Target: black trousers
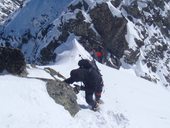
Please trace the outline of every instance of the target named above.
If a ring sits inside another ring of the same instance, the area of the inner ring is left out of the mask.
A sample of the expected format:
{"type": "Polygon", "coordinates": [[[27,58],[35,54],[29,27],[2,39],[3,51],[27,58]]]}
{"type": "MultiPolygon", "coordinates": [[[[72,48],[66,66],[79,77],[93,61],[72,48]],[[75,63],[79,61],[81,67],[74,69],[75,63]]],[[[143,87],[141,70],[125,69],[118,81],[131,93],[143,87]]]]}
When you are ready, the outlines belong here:
{"type": "Polygon", "coordinates": [[[96,92],[93,90],[94,91],[90,90],[85,90],[85,97],[86,101],[89,105],[93,107],[93,105],[94,107],[96,103],[93,98],[93,94],[96,92]]]}
{"type": "Polygon", "coordinates": [[[103,86],[99,87],[95,89],[85,89],[85,97],[86,101],[89,105],[93,107],[94,105],[95,107],[96,103],[95,101],[100,99],[101,98],[101,94],[103,86]],[[95,100],[93,99],[93,95],[95,95],[95,100]]]}

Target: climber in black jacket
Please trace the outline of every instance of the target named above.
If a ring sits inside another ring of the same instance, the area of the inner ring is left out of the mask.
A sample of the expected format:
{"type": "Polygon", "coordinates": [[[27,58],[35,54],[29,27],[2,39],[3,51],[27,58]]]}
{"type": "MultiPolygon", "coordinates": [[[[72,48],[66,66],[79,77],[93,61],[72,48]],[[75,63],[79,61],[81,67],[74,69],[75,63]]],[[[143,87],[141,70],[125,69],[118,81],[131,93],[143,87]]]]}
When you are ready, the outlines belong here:
{"type": "Polygon", "coordinates": [[[103,87],[103,82],[101,74],[89,63],[89,60],[84,59],[80,60],[78,64],[80,67],[80,68],[72,70],[69,78],[65,80],[66,83],[71,84],[74,82],[83,82],[84,86],[79,86],[74,88],[78,91],[77,94],[79,91],[80,90],[84,90],[85,92],[85,98],[87,103],[91,106],[92,106],[92,110],[96,110],[98,106],[99,101],[100,101],[102,89],[103,87]],[[93,95],[95,95],[95,100],[93,99],[93,95]]]}

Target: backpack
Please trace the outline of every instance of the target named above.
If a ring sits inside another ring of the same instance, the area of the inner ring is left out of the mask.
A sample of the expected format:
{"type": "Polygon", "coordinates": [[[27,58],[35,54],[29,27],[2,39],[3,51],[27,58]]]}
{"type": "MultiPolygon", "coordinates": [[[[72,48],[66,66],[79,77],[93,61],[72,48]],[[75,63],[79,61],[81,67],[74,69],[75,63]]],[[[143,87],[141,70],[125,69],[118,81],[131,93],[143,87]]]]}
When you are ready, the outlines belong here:
{"type": "Polygon", "coordinates": [[[96,61],[94,59],[90,61],[91,60],[85,59],[81,59],[78,63],[78,66],[79,64],[80,68],[91,69],[93,68],[94,69],[101,75],[99,76],[102,76],[98,67],[97,66],[96,61]]]}

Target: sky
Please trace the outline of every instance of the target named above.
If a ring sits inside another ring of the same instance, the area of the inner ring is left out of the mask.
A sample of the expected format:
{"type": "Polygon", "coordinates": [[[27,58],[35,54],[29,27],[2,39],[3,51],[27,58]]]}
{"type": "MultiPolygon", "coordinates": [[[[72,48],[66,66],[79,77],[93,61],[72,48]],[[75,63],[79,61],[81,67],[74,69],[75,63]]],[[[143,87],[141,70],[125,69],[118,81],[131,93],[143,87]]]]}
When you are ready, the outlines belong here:
{"type": "MultiPolygon", "coordinates": [[[[100,105],[100,112],[94,112],[89,109],[89,107],[85,101],[84,92],[80,92],[77,96],[78,97],[77,101],[81,108],[81,109],[73,118],[69,113],[64,107],[60,105],[55,103],[53,99],[49,96],[46,89],[45,82],[39,80],[22,78],[8,74],[0,75],[0,107],[1,105],[0,114],[0,124],[1,128],[71,128],[82,128],[83,125],[87,128],[169,128],[170,124],[170,102],[168,101],[170,98],[170,89],[169,89],[136,76],[135,72],[133,70],[120,68],[119,70],[108,67],[99,63],[97,63],[102,75],[104,82],[104,88],[102,94],[102,99],[104,102],[104,104],[100,105]]],[[[84,49],[72,35],[67,42],[58,47],[56,51],[59,55],[55,64],[46,66],[58,71],[66,77],[69,77],[70,71],[73,69],[78,68],[77,62],[80,60],[79,54],[84,58],[91,58],[89,54],[84,49]]],[[[27,66],[31,67],[27,69],[29,74],[28,76],[33,76],[45,78],[52,78],[49,74],[42,70],[45,67],[37,66],[40,68],[33,68],[29,65],[27,66]]]]}

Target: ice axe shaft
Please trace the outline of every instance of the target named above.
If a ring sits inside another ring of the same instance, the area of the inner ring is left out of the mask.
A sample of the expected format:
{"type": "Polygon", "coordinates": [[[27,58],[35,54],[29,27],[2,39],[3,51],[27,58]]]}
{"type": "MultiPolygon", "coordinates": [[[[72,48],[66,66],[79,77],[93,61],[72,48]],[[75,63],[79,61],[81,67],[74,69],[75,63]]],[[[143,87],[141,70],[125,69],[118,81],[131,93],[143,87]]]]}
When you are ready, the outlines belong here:
{"type": "Polygon", "coordinates": [[[51,68],[48,67],[43,69],[48,73],[56,80],[59,80],[54,76],[56,75],[60,78],[64,79],[65,81],[66,77],[63,76],[63,75],[51,68]]]}

